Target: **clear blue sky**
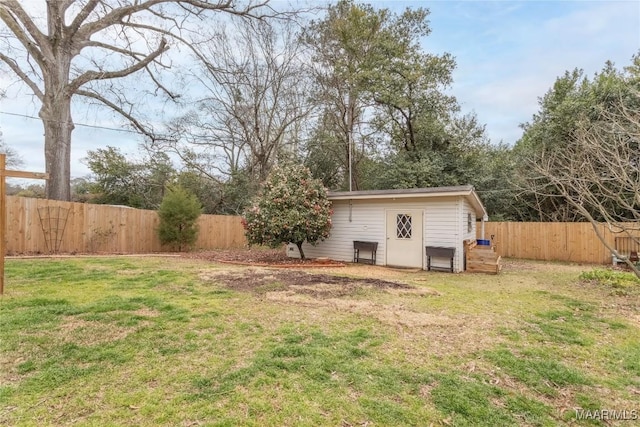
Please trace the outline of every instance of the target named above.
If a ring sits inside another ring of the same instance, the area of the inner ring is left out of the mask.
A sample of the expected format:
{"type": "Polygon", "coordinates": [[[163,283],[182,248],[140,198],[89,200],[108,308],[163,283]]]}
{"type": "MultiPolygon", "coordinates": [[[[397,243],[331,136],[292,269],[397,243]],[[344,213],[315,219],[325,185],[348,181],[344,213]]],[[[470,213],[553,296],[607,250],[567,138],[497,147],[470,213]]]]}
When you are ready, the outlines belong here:
{"type": "MultiPolygon", "coordinates": [[[[386,7],[398,12],[407,7],[424,7],[430,9],[431,35],[424,40],[425,50],[434,53],[450,52],[456,59],[457,64],[451,93],[457,97],[463,112],[476,112],[480,122],[486,124],[488,134],[493,142],[515,143],[521,135],[519,124],[529,121],[538,108],[538,99],[550,89],[557,77],[574,68],[582,68],[589,75],[599,71],[607,60],[612,60],[619,69],[630,64],[632,55],[640,50],[640,0],[608,1],[393,1],[374,0],[367,2],[377,7],[386,7]]],[[[38,120],[19,118],[0,114],[0,126],[6,142],[21,154],[25,162],[23,170],[44,171],[42,127],[38,120]]],[[[80,162],[88,150],[110,145],[121,147],[124,153],[137,153],[137,145],[141,140],[134,136],[112,131],[101,131],[78,126],[74,132],[72,144],[72,177],[87,175],[88,171],[80,162]]],[[[3,99],[0,110],[37,116],[38,105],[28,97],[3,99]]],[[[96,117],[74,116],[75,123],[96,123],[96,117]]],[[[111,127],[121,127],[121,122],[107,118],[99,123],[111,127]]]]}

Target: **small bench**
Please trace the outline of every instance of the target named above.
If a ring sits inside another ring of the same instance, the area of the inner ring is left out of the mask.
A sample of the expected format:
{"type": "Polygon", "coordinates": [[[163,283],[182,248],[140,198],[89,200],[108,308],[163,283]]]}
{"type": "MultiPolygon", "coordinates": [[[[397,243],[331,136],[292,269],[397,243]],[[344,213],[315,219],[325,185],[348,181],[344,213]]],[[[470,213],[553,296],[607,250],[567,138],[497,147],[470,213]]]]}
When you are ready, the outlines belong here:
{"type": "Polygon", "coordinates": [[[638,255],[640,252],[640,238],[636,237],[624,236],[626,237],[615,237],[615,248],[620,257],[616,257],[612,252],[612,259],[613,265],[617,265],[619,263],[625,263],[627,259],[631,262],[635,264],[639,262],[640,258],[638,255]]]}
{"type": "Polygon", "coordinates": [[[427,259],[427,271],[430,271],[432,269],[431,262],[431,257],[444,258],[450,258],[450,268],[446,269],[443,267],[432,267],[435,269],[443,269],[453,272],[454,270],[454,264],[455,248],[450,247],[446,247],[426,246],[425,248],[427,259]]]}
{"type": "Polygon", "coordinates": [[[367,263],[374,265],[376,264],[376,255],[378,244],[378,242],[356,241],[353,242],[354,250],[354,263],[360,263],[358,262],[367,263]],[[371,254],[370,258],[361,257],[360,252],[361,251],[369,252],[371,254]]]}

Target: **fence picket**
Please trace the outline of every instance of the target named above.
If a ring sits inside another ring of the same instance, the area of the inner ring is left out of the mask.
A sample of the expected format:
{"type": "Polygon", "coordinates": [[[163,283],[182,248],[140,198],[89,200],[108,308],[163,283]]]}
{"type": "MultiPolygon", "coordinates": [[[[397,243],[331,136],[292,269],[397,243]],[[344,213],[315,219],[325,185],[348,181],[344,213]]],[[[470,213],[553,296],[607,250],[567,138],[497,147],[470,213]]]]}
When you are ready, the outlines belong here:
{"type": "MultiPolygon", "coordinates": [[[[159,221],[156,212],[125,207],[77,203],[19,197],[15,196],[7,196],[7,254],[23,254],[46,253],[45,239],[38,215],[38,207],[61,207],[69,209],[67,224],[60,247],[60,253],[121,253],[125,254],[161,252],[170,250],[160,244],[156,231],[159,221]]],[[[201,215],[198,221],[200,232],[195,247],[200,250],[238,248],[247,246],[239,216],[201,215]]]]}
{"type": "MultiPolygon", "coordinates": [[[[61,253],[147,253],[167,251],[159,242],[156,231],[159,221],[156,212],[125,207],[66,202],[7,196],[7,254],[45,253],[46,246],[37,211],[39,207],[58,206],[70,209],[68,221],[60,249],[61,253]]],[[[493,236],[499,255],[505,257],[553,261],[565,261],[604,264],[611,263],[611,255],[597,237],[590,223],[498,222],[486,222],[485,227],[485,238],[493,236]]],[[[242,248],[247,245],[239,216],[202,215],[198,221],[200,232],[194,248],[201,250],[214,249],[242,248]]],[[[611,231],[603,224],[598,227],[612,246],[617,234],[611,231]]]]}
{"type": "MultiPolygon", "coordinates": [[[[611,262],[611,254],[598,238],[590,223],[558,223],[536,222],[486,222],[485,227],[485,236],[488,238],[493,235],[499,256],[505,257],[551,261],[564,261],[586,263],[607,264],[611,262]]],[[[619,234],[612,231],[604,224],[599,224],[599,229],[603,234],[607,242],[613,246],[615,237],[619,234]]]]}

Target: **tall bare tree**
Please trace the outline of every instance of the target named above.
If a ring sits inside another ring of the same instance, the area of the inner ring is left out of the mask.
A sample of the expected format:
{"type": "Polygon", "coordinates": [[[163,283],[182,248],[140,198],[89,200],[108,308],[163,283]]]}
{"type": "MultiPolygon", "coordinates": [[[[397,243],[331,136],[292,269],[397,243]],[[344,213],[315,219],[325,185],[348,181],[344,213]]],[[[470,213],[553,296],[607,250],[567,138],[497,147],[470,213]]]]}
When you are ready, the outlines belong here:
{"type": "Polygon", "coordinates": [[[71,137],[74,126],[72,115],[72,98],[83,97],[107,107],[126,118],[138,131],[152,137],[150,130],[136,118],[133,107],[135,102],[126,98],[126,91],[118,90],[116,80],[144,71],[158,89],[171,97],[176,97],[163,83],[159,72],[170,65],[162,61],[171,44],[180,44],[195,50],[194,38],[198,33],[195,23],[216,12],[247,17],[259,17],[274,12],[268,6],[268,0],[250,0],[240,3],[230,0],[47,0],[45,6],[17,0],[0,0],[0,19],[4,27],[0,35],[0,59],[29,89],[41,104],[39,115],[43,122],[46,170],[50,176],[47,186],[47,198],[70,200],[70,159],[71,137]],[[32,8],[44,8],[44,18],[38,18],[43,13],[32,8]]]}
{"type": "Polygon", "coordinates": [[[235,174],[242,173],[258,183],[266,178],[278,155],[285,151],[293,151],[304,130],[303,122],[313,108],[309,95],[308,80],[301,59],[302,47],[293,22],[235,21],[225,28],[218,29],[209,43],[201,49],[201,59],[204,69],[195,71],[194,79],[205,90],[196,94],[195,108],[187,115],[174,122],[171,127],[177,141],[171,147],[189,167],[196,168],[220,182],[228,182],[235,174]]]}
{"type": "Polygon", "coordinates": [[[15,150],[4,141],[1,130],[0,133],[0,154],[5,154],[6,158],[6,167],[14,167],[19,166],[23,164],[23,160],[15,150]]]}

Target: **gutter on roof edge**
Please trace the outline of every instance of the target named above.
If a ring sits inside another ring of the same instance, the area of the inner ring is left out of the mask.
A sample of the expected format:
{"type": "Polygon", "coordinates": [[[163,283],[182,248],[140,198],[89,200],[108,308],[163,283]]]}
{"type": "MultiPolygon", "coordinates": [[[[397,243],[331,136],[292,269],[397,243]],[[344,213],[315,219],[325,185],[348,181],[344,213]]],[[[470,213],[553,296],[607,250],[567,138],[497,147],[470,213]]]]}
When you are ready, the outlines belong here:
{"type": "Polygon", "coordinates": [[[457,192],[423,193],[404,193],[370,194],[364,194],[352,195],[346,194],[334,195],[328,194],[328,200],[346,200],[369,199],[388,199],[411,198],[447,197],[464,196],[470,195],[472,191],[455,191],[457,192]]]}

